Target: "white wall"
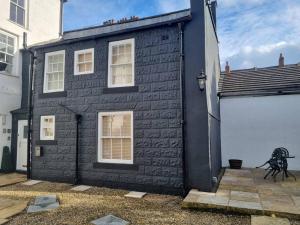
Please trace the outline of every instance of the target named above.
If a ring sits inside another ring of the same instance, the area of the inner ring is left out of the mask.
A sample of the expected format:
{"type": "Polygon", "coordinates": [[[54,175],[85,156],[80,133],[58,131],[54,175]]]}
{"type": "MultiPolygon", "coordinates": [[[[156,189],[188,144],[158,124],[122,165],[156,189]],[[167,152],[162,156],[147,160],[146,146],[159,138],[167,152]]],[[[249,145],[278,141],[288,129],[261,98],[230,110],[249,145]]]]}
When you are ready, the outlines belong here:
{"type": "MultiPolygon", "coordinates": [[[[28,36],[28,45],[30,45],[59,38],[60,18],[60,0],[25,0],[26,4],[26,15],[25,26],[23,27],[9,20],[10,8],[10,0],[0,0],[0,32],[15,38],[15,51],[13,71],[12,74],[8,75],[0,71],[0,115],[6,115],[9,120],[5,126],[7,129],[11,129],[11,116],[10,111],[20,108],[22,88],[22,59],[20,51],[23,45],[23,32],[26,32],[28,36]]],[[[0,165],[1,167],[2,150],[3,146],[8,145],[10,148],[10,140],[8,143],[6,138],[4,139],[0,137],[0,165]]]]}
{"type": "Polygon", "coordinates": [[[256,97],[243,97],[221,98],[221,134],[222,156],[222,162],[223,166],[228,166],[228,160],[232,158],[243,159],[243,167],[254,167],[259,166],[269,159],[274,149],[278,147],[284,147],[288,149],[291,155],[296,156],[296,159],[289,160],[289,168],[295,170],[300,170],[300,95],[284,95],[280,96],[256,97]]]}

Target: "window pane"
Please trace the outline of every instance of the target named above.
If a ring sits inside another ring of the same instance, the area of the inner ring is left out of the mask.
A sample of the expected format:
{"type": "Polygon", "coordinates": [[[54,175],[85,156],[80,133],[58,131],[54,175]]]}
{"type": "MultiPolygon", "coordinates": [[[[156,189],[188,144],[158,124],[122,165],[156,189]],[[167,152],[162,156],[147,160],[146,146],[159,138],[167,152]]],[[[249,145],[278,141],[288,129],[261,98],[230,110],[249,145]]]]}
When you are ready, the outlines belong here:
{"type": "Polygon", "coordinates": [[[85,64],[80,64],[78,65],[79,69],[79,72],[85,72],[85,64]]]}
{"type": "Polygon", "coordinates": [[[91,53],[86,53],[85,56],[85,62],[91,62],[92,60],[92,53],[90,52],[91,53]]]}
{"type": "Polygon", "coordinates": [[[16,0],[10,0],[13,2],[17,4],[19,2],[16,0]]]}
{"type": "Polygon", "coordinates": [[[92,71],[92,63],[87,63],[86,62],[85,67],[86,72],[88,72],[92,71]]]}
{"type": "Polygon", "coordinates": [[[102,119],[102,136],[109,136],[112,134],[110,133],[111,127],[111,117],[109,116],[103,116],[102,119]]]}
{"type": "Polygon", "coordinates": [[[8,39],[7,44],[13,47],[14,45],[14,39],[10,37],[7,37],[7,41],[8,39]]]}
{"type": "Polygon", "coordinates": [[[15,22],[16,22],[17,18],[16,11],[17,11],[16,7],[17,9],[16,5],[15,5],[11,3],[10,6],[10,20],[11,20],[15,22]]]}
{"type": "Polygon", "coordinates": [[[24,0],[18,0],[18,5],[22,7],[24,7],[24,0]]]}
{"type": "Polygon", "coordinates": [[[84,54],[79,54],[78,57],[78,61],[79,63],[83,63],[84,61],[84,54]]]}
{"type": "Polygon", "coordinates": [[[28,133],[28,126],[24,126],[23,131],[23,138],[26,139],[27,139],[28,133]]]}
{"type": "MultiPolygon", "coordinates": [[[[8,46],[7,49],[7,53],[10,54],[14,54],[14,48],[10,46],[8,46]]],[[[1,50],[1,43],[0,45],[0,52],[1,50]]]]}
{"type": "Polygon", "coordinates": [[[131,136],[131,116],[129,115],[124,115],[123,118],[122,132],[122,136],[131,136]]]}
{"type": "Polygon", "coordinates": [[[19,7],[17,7],[17,23],[21,25],[22,25],[26,24],[24,23],[25,17],[25,13],[24,9],[23,9],[19,7]]]}
{"type": "Polygon", "coordinates": [[[13,57],[9,55],[6,55],[6,62],[10,64],[14,63],[13,62],[13,57]]]}
{"type": "Polygon", "coordinates": [[[132,65],[130,64],[126,65],[116,66],[112,66],[112,84],[116,85],[116,84],[120,85],[127,84],[132,82],[132,65]]]}
{"type": "Polygon", "coordinates": [[[111,159],[111,139],[103,139],[102,142],[102,158],[105,159],[111,159]]]}
{"type": "Polygon", "coordinates": [[[121,128],[123,124],[123,116],[113,116],[112,119],[112,136],[121,136],[121,128]]]}
{"type": "Polygon", "coordinates": [[[112,159],[122,159],[122,154],[121,156],[122,151],[121,146],[121,139],[112,139],[112,159]]]}
{"type": "Polygon", "coordinates": [[[0,62],[5,62],[5,54],[0,52],[0,62]]]}
{"type": "Polygon", "coordinates": [[[131,154],[131,139],[122,139],[122,159],[125,160],[130,160],[132,159],[131,154]]]}

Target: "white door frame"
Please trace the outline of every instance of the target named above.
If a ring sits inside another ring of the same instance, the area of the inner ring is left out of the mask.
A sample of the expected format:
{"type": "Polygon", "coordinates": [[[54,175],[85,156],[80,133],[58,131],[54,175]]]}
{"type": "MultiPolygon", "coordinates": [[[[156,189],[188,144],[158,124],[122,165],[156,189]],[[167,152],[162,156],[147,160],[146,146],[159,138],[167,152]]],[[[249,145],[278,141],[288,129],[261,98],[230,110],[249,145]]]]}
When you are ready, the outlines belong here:
{"type": "Polygon", "coordinates": [[[28,131],[28,121],[26,120],[19,120],[18,123],[18,128],[17,147],[17,151],[16,170],[19,171],[26,171],[27,169],[26,164],[27,166],[27,134],[24,134],[25,129],[24,129],[27,125],[27,133],[28,131]]]}

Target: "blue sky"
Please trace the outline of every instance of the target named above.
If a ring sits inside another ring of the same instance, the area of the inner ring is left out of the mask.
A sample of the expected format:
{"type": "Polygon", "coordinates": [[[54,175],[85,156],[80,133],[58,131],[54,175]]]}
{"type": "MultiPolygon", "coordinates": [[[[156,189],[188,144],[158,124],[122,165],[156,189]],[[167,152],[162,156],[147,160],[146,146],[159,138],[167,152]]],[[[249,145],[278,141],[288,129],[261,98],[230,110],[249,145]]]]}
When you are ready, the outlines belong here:
{"type": "MultiPolygon", "coordinates": [[[[221,64],[223,69],[226,61],[228,61],[233,69],[270,66],[278,64],[279,53],[283,53],[288,64],[300,62],[300,0],[218,0],[218,30],[221,64]]],[[[141,17],[149,16],[184,9],[190,7],[189,0],[69,0],[65,7],[65,30],[69,30],[83,27],[100,25],[104,21],[110,19],[118,19],[135,15],[141,17]]]]}

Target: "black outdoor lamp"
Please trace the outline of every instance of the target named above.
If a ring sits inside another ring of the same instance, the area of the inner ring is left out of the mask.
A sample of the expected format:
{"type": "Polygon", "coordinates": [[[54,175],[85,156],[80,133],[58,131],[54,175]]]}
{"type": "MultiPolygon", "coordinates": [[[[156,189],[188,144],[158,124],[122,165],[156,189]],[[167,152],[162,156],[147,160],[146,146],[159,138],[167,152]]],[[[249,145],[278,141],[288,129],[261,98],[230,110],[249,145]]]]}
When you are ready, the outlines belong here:
{"type": "Polygon", "coordinates": [[[198,84],[201,92],[205,90],[206,85],[206,81],[207,77],[204,73],[204,71],[202,71],[200,76],[197,77],[198,84]]]}

